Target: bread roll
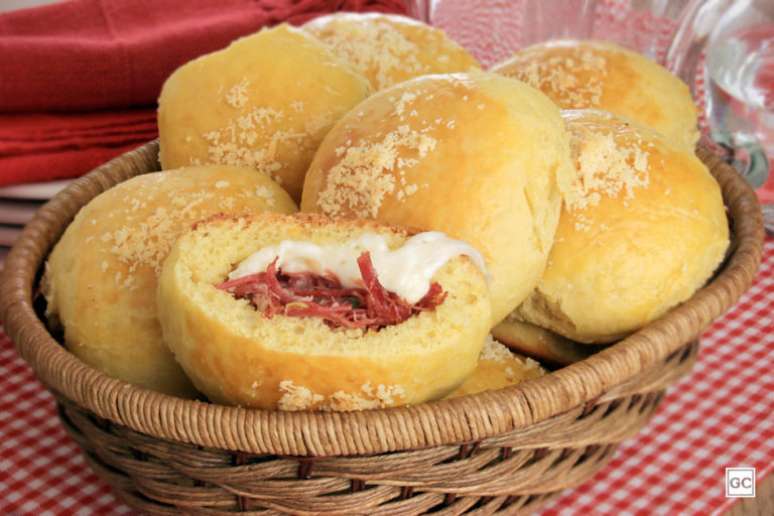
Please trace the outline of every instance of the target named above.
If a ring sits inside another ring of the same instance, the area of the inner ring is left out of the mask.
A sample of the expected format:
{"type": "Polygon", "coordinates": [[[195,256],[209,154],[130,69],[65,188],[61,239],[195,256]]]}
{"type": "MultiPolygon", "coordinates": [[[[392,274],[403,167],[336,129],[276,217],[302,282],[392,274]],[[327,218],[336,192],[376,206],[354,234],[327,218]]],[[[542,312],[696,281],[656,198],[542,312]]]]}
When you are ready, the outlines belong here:
{"type": "Polygon", "coordinates": [[[692,152],[672,145],[661,135],[601,111],[564,111],[564,117],[572,136],[572,149],[576,167],[574,187],[566,199],[546,271],[537,288],[520,307],[517,314],[521,319],[582,342],[608,342],[627,335],[652,321],[677,304],[687,299],[708,280],[722,260],[729,243],[729,230],[719,186],[706,167],[692,152]]]}
{"type": "Polygon", "coordinates": [[[337,119],[369,94],[368,81],[337,58],[317,40],[301,30],[281,25],[237,40],[225,49],[198,58],[177,69],[165,82],[159,100],[158,118],[161,162],[164,169],[210,163],[249,167],[269,175],[288,191],[295,200],[299,200],[305,172],[320,141],[337,119]]]}
{"type": "Polygon", "coordinates": [[[568,187],[571,174],[568,139],[558,108],[540,92],[520,82],[484,72],[465,74],[434,75],[415,79],[376,93],[340,120],[323,141],[307,174],[302,199],[302,211],[320,211],[330,216],[372,218],[388,223],[440,231],[475,246],[485,257],[492,277],[490,284],[494,322],[501,320],[529,294],[542,274],[553,239],[561,204],[560,183],[568,187]]]}
{"type": "Polygon", "coordinates": [[[488,336],[484,344],[476,369],[465,381],[462,385],[449,394],[446,398],[454,398],[478,393],[490,390],[495,390],[517,384],[523,381],[539,377],[546,373],[539,363],[529,358],[512,353],[507,347],[488,336]]]}
{"type": "Polygon", "coordinates": [[[390,248],[401,246],[408,236],[404,230],[364,221],[333,221],[320,216],[285,216],[266,214],[249,218],[210,220],[180,238],[164,265],[158,292],[160,318],[166,340],[194,384],[214,402],[270,409],[295,410],[352,410],[412,404],[443,396],[459,385],[474,369],[491,319],[484,276],[467,257],[456,257],[447,262],[433,277],[448,295],[436,309],[415,314],[403,322],[378,329],[332,329],[319,317],[293,316],[280,312],[268,316],[244,299],[238,299],[228,291],[217,288],[238,263],[260,249],[288,240],[322,244],[340,244],[367,233],[386,236],[390,248]]]}
{"type": "Polygon", "coordinates": [[[644,56],[608,42],[564,40],[538,44],[519,51],[511,58],[493,67],[492,71],[521,80],[540,89],[563,109],[597,108],[624,116],[660,132],[670,141],[692,151],[699,137],[696,108],[687,85],[660,65],[644,56]]]}
{"type": "Polygon", "coordinates": [[[561,365],[568,365],[586,358],[595,351],[593,347],[586,344],[579,344],[543,328],[517,320],[512,317],[508,317],[491,330],[493,337],[513,351],[551,363],[561,365]]]}
{"type": "Polygon", "coordinates": [[[443,31],[404,16],[375,13],[366,14],[356,13],[337,13],[318,18],[306,24],[303,28],[324,42],[339,57],[368,78],[374,91],[379,90],[418,76],[437,73],[462,72],[480,68],[479,63],[463,48],[448,37],[443,31]]]}
{"type": "Polygon", "coordinates": [[[99,195],[82,208],[55,247],[47,262],[42,290],[48,302],[47,312],[50,319],[64,328],[64,342],[69,350],[86,363],[116,378],[167,394],[190,397],[195,395],[195,390],[164,344],[157,318],[155,298],[158,273],[162,263],[177,236],[199,219],[221,212],[253,213],[268,210],[289,213],[296,209],[292,201],[283,190],[267,177],[251,170],[225,166],[209,166],[140,175],[124,182],[99,195]]]}

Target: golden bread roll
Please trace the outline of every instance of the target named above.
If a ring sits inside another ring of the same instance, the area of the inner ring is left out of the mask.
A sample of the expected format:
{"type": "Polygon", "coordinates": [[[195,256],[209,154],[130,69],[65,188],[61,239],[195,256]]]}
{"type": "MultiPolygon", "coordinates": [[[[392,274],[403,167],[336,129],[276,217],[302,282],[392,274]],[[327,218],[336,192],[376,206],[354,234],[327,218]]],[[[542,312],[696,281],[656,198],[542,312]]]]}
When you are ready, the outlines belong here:
{"type": "Polygon", "coordinates": [[[563,109],[579,109],[592,108],[605,110],[628,118],[659,131],[672,142],[692,151],[699,137],[696,108],[687,85],[660,65],[644,56],[608,42],[563,40],[538,44],[519,51],[511,58],[493,67],[492,71],[524,81],[542,91],[563,109]]]}
{"type": "Polygon", "coordinates": [[[546,270],[537,288],[517,310],[520,319],[549,329],[577,341],[588,342],[607,342],[620,338],[652,321],[677,304],[687,299],[709,279],[722,260],[729,243],[729,230],[719,186],[704,164],[690,150],[673,146],[659,134],[602,111],[579,110],[563,112],[571,137],[576,173],[573,188],[567,196],[546,270]]]}
{"type": "Polygon", "coordinates": [[[517,384],[523,381],[539,377],[545,374],[546,370],[541,367],[539,363],[529,358],[518,355],[510,351],[507,347],[488,336],[484,344],[476,369],[461,385],[445,398],[454,398],[466,395],[475,394],[489,390],[495,390],[517,384]]]}
{"type": "Polygon", "coordinates": [[[222,164],[249,167],[264,173],[276,180],[295,200],[299,200],[305,172],[320,141],[337,119],[369,94],[370,88],[366,79],[338,59],[321,43],[305,32],[283,24],[237,40],[225,49],[200,57],[180,67],[165,82],[159,98],[158,119],[161,163],[165,169],[202,164],[222,164]]]}
{"type": "Polygon", "coordinates": [[[379,90],[418,76],[439,73],[462,72],[480,68],[479,63],[463,48],[438,29],[404,16],[375,13],[337,13],[317,18],[302,27],[321,40],[339,57],[368,78],[374,91],[379,90]]]}
{"type": "Polygon", "coordinates": [[[334,217],[372,218],[392,224],[440,231],[471,244],[483,254],[492,277],[490,283],[494,323],[500,321],[526,297],[541,277],[559,217],[562,184],[568,188],[571,175],[568,138],[558,109],[545,95],[521,82],[483,71],[466,74],[433,75],[414,79],[375,94],[341,119],[324,139],[307,174],[302,199],[302,212],[318,211],[334,217]]]}
{"type": "Polygon", "coordinates": [[[566,365],[585,359],[592,353],[593,347],[586,344],[579,344],[546,329],[527,323],[519,321],[509,316],[491,330],[493,336],[511,350],[555,364],[566,365]]]}
{"type": "Polygon", "coordinates": [[[164,344],[157,317],[155,300],[157,279],[163,261],[177,237],[199,219],[221,212],[253,213],[269,210],[291,214],[296,208],[286,192],[267,177],[251,170],[225,166],[209,166],[146,174],[128,180],[101,194],[80,210],[50,255],[43,280],[43,292],[48,302],[47,313],[53,324],[63,326],[65,343],[69,350],[86,363],[113,377],[147,388],[169,394],[189,397],[195,395],[195,390],[164,344]]]}
{"type": "MultiPolygon", "coordinates": [[[[364,221],[331,220],[318,215],[285,216],[264,214],[248,218],[216,219],[204,222],[179,239],[164,265],[158,289],[158,306],[165,339],[193,383],[214,402],[280,410],[353,410],[413,404],[441,397],[456,387],[474,370],[491,318],[485,277],[468,257],[457,256],[446,262],[433,276],[447,295],[433,310],[422,311],[398,323],[376,328],[331,327],[320,316],[291,314],[290,309],[306,310],[313,303],[311,299],[290,302],[282,310],[269,312],[266,296],[253,302],[237,296],[222,283],[235,270],[235,266],[258,251],[289,242],[333,246],[365,236],[385,238],[389,250],[406,245],[407,231],[364,221]]],[[[267,278],[268,267],[265,272],[246,277],[267,278]]],[[[267,296],[267,290],[255,288],[252,292],[267,296]]]]}

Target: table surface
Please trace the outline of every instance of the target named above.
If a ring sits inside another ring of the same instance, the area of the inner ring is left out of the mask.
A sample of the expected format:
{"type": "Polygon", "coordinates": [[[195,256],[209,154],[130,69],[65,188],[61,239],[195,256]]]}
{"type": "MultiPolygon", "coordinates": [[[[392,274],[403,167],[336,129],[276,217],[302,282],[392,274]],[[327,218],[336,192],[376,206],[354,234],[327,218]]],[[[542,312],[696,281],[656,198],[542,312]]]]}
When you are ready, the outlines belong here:
{"type": "MultiPolygon", "coordinates": [[[[563,495],[544,509],[543,514],[717,514],[730,508],[735,500],[725,498],[724,483],[725,467],[756,467],[758,483],[774,469],[774,271],[774,238],[769,237],[765,245],[764,261],[756,281],[735,308],[714,324],[703,337],[700,356],[692,374],[672,387],[649,426],[636,437],[622,444],[610,464],[586,484],[563,495]]],[[[59,425],[52,396],[36,380],[31,370],[16,354],[10,341],[0,333],[0,514],[123,514],[132,512],[112,494],[110,488],[88,469],[78,448],[59,425]]]]}

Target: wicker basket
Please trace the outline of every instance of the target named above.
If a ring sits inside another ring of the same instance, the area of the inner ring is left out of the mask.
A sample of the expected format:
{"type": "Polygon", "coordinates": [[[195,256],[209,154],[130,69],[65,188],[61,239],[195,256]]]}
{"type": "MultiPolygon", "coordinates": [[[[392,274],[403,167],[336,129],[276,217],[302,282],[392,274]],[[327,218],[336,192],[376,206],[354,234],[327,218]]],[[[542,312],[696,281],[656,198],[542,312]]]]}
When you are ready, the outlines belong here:
{"type": "Polygon", "coordinates": [[[636,433],[651,417],[669,384],[691,369],[698,347],[698,334],[733,304],[751,283],[759,263],[763,230],[755,195],[735,171],[701,148],[699,154],[720,182],[735,236],[729,257],[717,276],[691,299],[641,331],[583,361],[515,387],[449,400],[401,408],[350,413],[291,413],[244,409],[178,399],[135,387],[106,376],[77,360],[50,335],[33,307],[33,291],[46,256],[78,209],[99,193],[132,176],[158,169],[156,143],[150,143],[101,167],[70,186],[39,211],[9,255],[0,293],[0,316],[20,353],[58,400],[62,423],[83,449],[91,466],[133,507],[153,514],[242,512],[271,513],[408,514],[435,512],[446,514],[529,511],[566,488],[579,485],[605,465],[620,441],[636,433]]]}

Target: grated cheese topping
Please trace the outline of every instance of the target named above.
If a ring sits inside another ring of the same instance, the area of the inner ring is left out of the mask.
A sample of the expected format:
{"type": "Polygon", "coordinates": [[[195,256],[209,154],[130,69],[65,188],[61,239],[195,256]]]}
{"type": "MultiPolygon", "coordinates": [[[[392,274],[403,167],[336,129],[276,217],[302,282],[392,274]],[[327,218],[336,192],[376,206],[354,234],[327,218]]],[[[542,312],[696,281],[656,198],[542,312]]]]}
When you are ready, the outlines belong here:
{"type": "Polygon", "coordinates": [[[545,371],[538,362],[529,357],[525,357],[524,360],[525,367],[529,370],[536,369],[538,369],[541,375],[545,374],[545,371]]]}
{"type": "Polygon", "coordinates": [[[295,385],[291,380],[284,380],[279,383],[279,389],[282,395],[278,402],[278,406],[281,410],[292,411],[305,410],[322,401],[324,397],[311,391],[307,387],[295,385]]]}
{"type": "Polygon", "coordinates": [[[503,363],[515,357],[510,350],[504,345],[494,339],[491,334],[486,337],[483,348],[480,355],[479,360],[493,361],[494,362],[503,363]]]}
{"type": "Polygon", "coordinates": [[[525,372],[542,376],[545,372],[538,362],[528,357],[521,357],[511,352],[509,348],[497,341],[490,335],[488,335],[478,360],[494,362],[500,364],[507,364],[504,370],[508,381],[523,380],[525,372]]]}
{"type": "Polygon", "coordinates": [[[387,385],[380,384],[374,388],[370,383],[366,383],[361,388],[362,394],[347,393],[343,391],[338,391],[331,395],[328,401],[320,408],[327,411],[348,411],[384,408],[393,406],[399,402],[401,398],[405,398],[405,391],[402,386],[396,385],[387,385]]]}
{"type": "Polygon", "coordinates": [[[206,132],[202,136],[208,143],[208,159],[210,163],[250,167],[262,172],[275,179],[276,173],[282,168],[282,164],[278,161],[277,152],[280,143],[296,138],[301,138],[306,135],[272,130],[285,115],[282,111],[264,107],[257,107],[229,121],[225,127],[206,132]],[[268,134],[272,134],[267,145],[255,147],[261,137],[268,134]]]}
{"type": "Polygon", "coordinates": [[[256,188],[255,193],[256,196],[264,199],[268,206],[273,207],[276,203],[273,192],[268,187],[264,186],[260,186],[256,188]]]}
{"type": "MultiPolygon", "coordinates": [[[[304,114],[304,102],[299,100],[289,102],[289,112],[268,106],[260,106],[250,105],[247,94],[250,82],[244,79],[228,89],[222,98],[225,103],[239,112],[235,116],[227,120],[225,124],[198,135],[207,143],[207,163],[248,167],[263,173],[279,183],[283,182],[280,172],[286,167],[280,154],[284,146],[291,145],[303,151],[310,151],[314,142],[318,142],[322,132],[333,123],[332,114],[326,112],[308,116],[303,118],[303,130],[290,130],[282,128],[294,125],[293,121],[304,114]]],[[[191,165],[202,165],[202,159],[191,158],[191,165]]]]}
{"type": "Polygon", "coordinates": [[[339,161],[329,170],[325,186],[318,196],[317,203],[323,212],[330,216],[339,216],[345,207],[361,218],[375,218],[386,196],[394,193],[400,201],[415,194],[419,187],[406,182],[405,171],[414,167],[436,147],[437,140],[428,134],[413,129],[408,125],[404,124],[389,132],[379,142],[362,141],[358,144],[336,149],[337,155],[341,155],[339,161]],[[408,153],[412,157],[404,157],[408,153]]]}
{"type": "Polygon", "coordinates": [[[417,57],[423,50],[409,39],[392,22],[375,19],[365,20],[361,23],[340,22],[333,19],[322,25],[311,23],[307,28],[327,45],[334,53],[348,62],[359,72],[367,77],[371,77],[375,89],[382,89],[401,81],[401,78],[425,74],[431,71],[431,67],[421,62],[417,57]]]}
{"type": "Polygon", "coordinates": [[[524,52],[512,65],[500,70],[506,75],[515,77],[540,90],[560,105],[560,107],[573,109],[598,107],[601,102],[605,79],[608,73],[607,60],[601,50],[594,48],[568,47],[550,48],[545,47],[524,52]]]}
{"type": "Polygon", "coordinates": [[[128,267],[129,276],[123,278],[118,271],[115,281],[118,286],[131,287],[131,276],[140,266],[150,266],[156,273],[160,272],[162,261],[167,255],[179,231],[178,217],[165,207],[158,207],[151,214],[138,224],[130,214],[127,218],[126,224],[112,232],[103,233],[100,238],[101,243],[122,263],[128,267]]]}
{"type": "Polygon", "coordinates": [[[250,83],[247,79],[243,79],[239,83],[231,87],[225,95],[225,100],[228,105],[234,108],[241,108],[248,102],[247,91],[250,83]]]}
{"type": "Polygon", "coordinates": [[[278,403],[280,410],[294,411],[305,410],[315,408],[325,411],[349,411],[382,408],[393,406],[399,402],[401,398],[405,398],[406,393],[402,386],[396,385],[386,385],[380,384],[375,387],[368,383],[362,385],[359,393],[350,393],[342,391],[337,391],[328,397],[315,393],[307,387],[295,385],[292,380],[282,380],[279,385],[279,389],[282,395],[278,403]]]}
{"type": "MultiPolygon", "coordinates": [[[[617,126],[610,127],[598,124],[594,119],[596,115],[567,112],[564,116],[570,131],[572,156],[575,162],[575,175],[570,192],[565,196],[565,207],[571,211],[581,210],[598,205],[603,197],[615,198],[622,195],[626,206],[634,198],[636,189],[648,187],[650,180],[649,170],[651,158],[650,153],[643,149],[643,141],[640,135],[623,121],[617,121],[617,126]]],[[[590,220],[576,213],[575,229],[586,230],[591,226],[590,220]]],[[[607,115],[606,120],[616,120],[607,115]]]]}
{"type": "Polygon", "coordinates": [[[259,196],[271,207],[275,201],[270,188],[260,186],[256,191],[246,188],[234,195],[224,195],[222,190],[233,185],[229,181],[219,180],[201,184],[199,190],[188,190],[164,188],[160,184],[171,176],[159,173],[157,177],[145,176],[143,182],[123,190],[122,204],[113,208],[106,219],[118,218],[123,222],[113,229],[96,234],[101,249],[116,260],[104,260],[100,264],[101,272],[106,273],[111,269],[111,261],[116,261],[123,266],[120,271],[109,271],[117,286],[135,290],[135,273],[142,268],[148,268],[158,274],[166,257],[182,231],[193,222],[219,211],[230,212],[238,200],[259,196]]]}
{"type": "MultiPolygon", "coordinates": [[[[396,103],[395,108],[395,114],[399,116],[403,115],[403,113],[407,105],[411,104],[417,97],[417,94],[409,91],[405,91],[396,103]]],[[[412,110],[413,114],[417,111],[412,110]]]]}

